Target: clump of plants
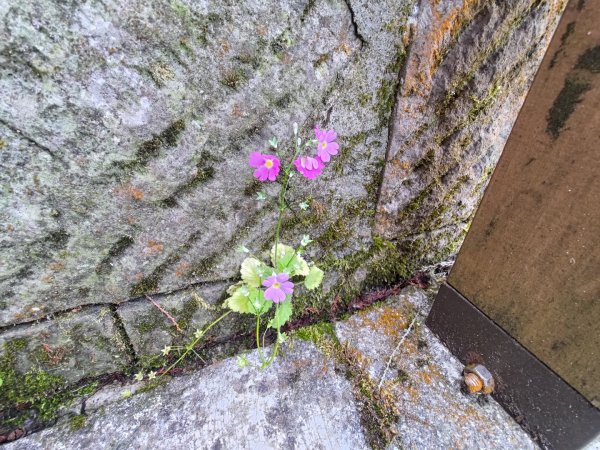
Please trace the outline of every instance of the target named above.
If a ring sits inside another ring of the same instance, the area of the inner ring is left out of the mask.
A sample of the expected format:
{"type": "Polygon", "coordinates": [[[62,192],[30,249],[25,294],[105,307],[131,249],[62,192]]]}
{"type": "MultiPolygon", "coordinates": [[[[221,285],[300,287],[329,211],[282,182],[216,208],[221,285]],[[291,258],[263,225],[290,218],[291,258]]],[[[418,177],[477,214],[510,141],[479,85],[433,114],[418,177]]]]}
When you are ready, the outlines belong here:
{"type": "MultiPolygon", "coordinates": [[[[322,282],[325,273],[313,262],[307,261],[304,257],[305,251],[312,241],[308,235],[304,235],[299,244],[294,246],[283,243],[280,236],[283,214],[287,207],[286,195],[292,186],[291,180],[299,173],[305,180],[313,180],[319,176],[339,150],[336,133],[333,129],[323,130],[318,126],[314,127],[315,138],[303,142],[298,133],[298,125],[293,124],[293,143],[289,146],[281,146],[275,137],[269,141],[269,148],[266,152],[256,151],[249,154],[249,166],[255,169],[253,175],[259,182],[264,183],[280,181],[281,188],[275,199],[274,211],[278,215],[273,245],[270,251],[270,258],[267,262],[257,256],[248,248],[241,246],[238,250],[248,255],[241,264],[240,274],[242,279],[227,289],[228,296],[223,305],[228,311],[204,328],[196,330],[193,339],[186,345],[165,347],[162,352],[165,356],[172,352],[177,352],[179,356],[175,362],[161,373],[162,377],[191,353],[195,353],[194,348],[212,327],[216,325],[231,313],[255,315],[255,337],[262,370],[272,364],[279,351],[279,345],[286,340],[286,335],[280,330],[292,316],[293,308],[293,296],[297,287],[302,285],[309,290],[315,290],[322,282]],[[261,343],[261,334],[271,329],[276,331],[276,340],[270,355],[265,355],[261,343]]],[[[268,200],[264,191],[259,191],[256,198],[260,201],[268,200]]],[[[243,366],[249,362],[241,356],[237,362],[243,366]]],[[[157,372],[149,372],[148,379],[156,379],[157,372]]],[[[144,374],[139,373],[135,376],[139,380],[144,379],[144,374]]],[[[301,209],[306,209],[308,204],[300,204],[301,209]]]]}

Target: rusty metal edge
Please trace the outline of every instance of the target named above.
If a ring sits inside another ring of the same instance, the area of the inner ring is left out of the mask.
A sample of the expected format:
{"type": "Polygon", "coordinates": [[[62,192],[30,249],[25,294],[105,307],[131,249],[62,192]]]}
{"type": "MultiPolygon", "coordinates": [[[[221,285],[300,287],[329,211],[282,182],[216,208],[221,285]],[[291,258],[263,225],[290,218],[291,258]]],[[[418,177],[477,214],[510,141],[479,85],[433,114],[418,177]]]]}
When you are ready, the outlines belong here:
{"type": "Polygon", "coordinates": [[[581,448],[600,435],[600,411],[489,318],[449,284],[445,283],[441,286],[425,323],[463,363],[483,362],[496,378],[496,390],[493,397],[534,439],[542,448],[556,450],[581,448]]]}

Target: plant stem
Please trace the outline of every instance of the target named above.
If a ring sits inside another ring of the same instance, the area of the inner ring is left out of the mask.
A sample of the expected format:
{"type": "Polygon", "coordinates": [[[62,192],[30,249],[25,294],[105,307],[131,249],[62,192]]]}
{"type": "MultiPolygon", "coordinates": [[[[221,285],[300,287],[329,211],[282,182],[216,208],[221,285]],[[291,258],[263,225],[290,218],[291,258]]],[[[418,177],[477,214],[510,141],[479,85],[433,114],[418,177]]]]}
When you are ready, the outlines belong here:
{"type": "Polygon", "coordinates": [[[265,362],[262,352],[260,344],[260,315],[257,314],[256,319],[256,342],[260,360],[263,365],[265,362]]]}
{"type": "Polygon", "coordinates": [[[188,353],[190,353],[200,340],[203,338],[207,331],[208,331],[214,326],[231,313],[234,311],[228,311],[222,315],[217,319],[207,326],[199,335],[199,336],[194,339],[186,348],[185,352],[170,366],[158,377],[160,378],[165,375],[180,362],[186,357],[188,353]]]}

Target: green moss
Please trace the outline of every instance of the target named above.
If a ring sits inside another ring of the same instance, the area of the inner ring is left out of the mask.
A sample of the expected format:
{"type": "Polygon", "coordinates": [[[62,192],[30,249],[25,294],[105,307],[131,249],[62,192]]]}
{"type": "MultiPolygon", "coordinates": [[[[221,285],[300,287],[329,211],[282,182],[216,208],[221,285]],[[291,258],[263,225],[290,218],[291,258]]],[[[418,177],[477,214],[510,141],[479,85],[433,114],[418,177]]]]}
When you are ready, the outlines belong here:
{"type": "Polygon", "coordinates": [[[579,57],[575,68],[587,70],[593,73],[600,73],[600,46],[587,49],[583,54],[582,53],[579,57]]]}
{"type": "Polygon", "coordinates": [[[498,80],[495,80],[490,87],[486,93],[482,98],[477,98],[473,96],[469,96],[474,104],[468,113],[468,117],[469,123],[473,121],[478,117],[480,113],[488,108],[494,101],[497,96],[501,91],[501,89],[498,80]]]}
{"type": "Polygon", "coordinates": [[[316,3],[316,0],[309,0],[304,8],[300,17],[300,21],[303,22],[309,14],[314,8],[316,3]]]}
{"type": "Polygon", "coordinates": [[[324,64],[330,59],[330,55],[327,53],[323,54],[321,54],[313,64],[314,67],[317,68],[324,64]]]}
{"type": "Polygon", "coordinates": [[[367,92],[360,95],[358,100],[360,105],[363,107],[367,106],[371,100],[371,98],[372,98],[370,93],[367,92]]]}
{"type": "Polygon", "coordinates": [[[148,276],[144,278],[140,281],[132,286],[130,290],[130,297],[137,297],[148,293],[152,293],[158,290],[158,285],[161,278],[154,272],[148,276]]]}
{"type": "Polygon", "coordinates": [[[562,89],[556,98],[547,116],[547,126],[546,131],[555,139],[559,136],[562,129],[570,116],[574,111],[576,106],[581,100],[582,95],[591,88],[590,83],[573,75],[567,78],[562,89]]]}
{"type": "Polygon", "coordinates": [[[4,343],[4,353],[0,359],[0,377],[2,384],[0,391],[0,410],[5,411],[0,420],[0,425],[11,426],[17,426],[27,419],[30,409],[37,411],[39,419],[46,422],[54,419],[59,409],[64,405],[69,405],[77,396],[86,395],[91,392],[97,387],[97,382],[82,386],[78,389],[68,388],[65,380],[61,377],[44,371],[39,368],[33,367],[22,373],[16,369],[16,360],[18,353],[26,350],[27,340],[20,338],[4,343]]]}
{"type": "Polygon", "coordinates": [[[386,127],[389,121],[391,113],[395,104],[396,96],[400,81],[400,70],[404,63],[406,58],[406,51],[403,46],[396,44],[396,52],[391,63],[386,67],[384,76],[376,93],[376,104],[373,110],[377,113],[379,121],[379,127],[386,127]]]}
{"type": "Polygon", "coordinates": [[[69,424],[71,431],[76,431],[84,427],[87,421],[87,416],[80,414],[81,415],[76,415],[71,417],[69,421],[69,424]]]}
{"type": "Polygon", "coordinates": [[[160,152],[163,147],[172,147],[176,145],[182,132],[185,130],[185,122],[182,118],[173,122],[158,135],[154,135],[149,139],[141,143],[137,148],[134,160],[118,161],[112,165],[122,170],[136,171],[145,167],[150,160],[159,156],[160,152]]]}
{"type": "Polygon", "coordinates": [[[400,251],[395,244],[376,235],[373,240],[373,254],[367,264],[368,274],[365,283],[365,288],[374,287],[387,284],[388,285],[409,277],[410,273],[407,255],[400,251]]]}
{"type": "Polygon", "coordinates": [[[302,340],[312,342],[318,346],[323,339],[325,337],[337,340],[333,324],[329,322],[321,322],[316,324],[305,327],[298,329],[294,332],[294,336],[302,340]]]}
{"type": "Polygon", "coordinates": [[[253,70],[255,70],[259,69],[261,62],[260,58],[255,54],[257,53],[249,52],[244,52],[234,57],[243,64],[247,64],[251,66],[253,70]]]}
{"type": "Polygon", "coordinates": [[[280,60],[285,52],[293,43],[289,30],[286,29],[271,42],[270,45],[271,52],[277,56],[280,60]]]}
{"type": "Polygon", "coordinates": [[[415,212],[421,208],[424,202],[433,192],[439,184],[439,180],[436,178],[422,191],[412,200],[408,203],[405,207],[398,215],[396,221],[400,222],[412,216],[415,212]]]}
{"type": "MultiPolygon", "coordinates": [[[[165,366],[168,360],[161,354],[157,354],[153,355],[139,355],[138,366],[143,369],[152,369],[165,366]]],[[[139,389],[138,392],[139,394],[139,389]]]]}
{"type": "Polygon", "coordinates": [[[95,270],[97,274],[107,274],[111,272],[112,268],[111,261],[115,258],[119,256],[129,247],[135,243],[132,237],[127,235],[123,235],[111,247],[108,252],[105,258],[104,257],[98,265],[97,265],[95,270]]]}
{"type": "Polygon", "coordinates": [[[194,315],[198,310],[199,306],[198,302],[194,299],[190,299],[184,302],[181,309],[173,309],[170,313],[175,317],[180,328],[187,329],[190,325],[194,315]]]}
{"type": "Polygon", "coordinates": [[[431,148],[430,148],[422,158],[414,164],[413,169],[413,171],[416,171],[420,169],[425,169],[431,165],[435,160],[435,149],[431,148]]]}
{"type": "Polygon", "coordinates": [[[222,84],[233,89],[238,89],[242,84],[246,82],[248,78],[244,70],[240,68],[236,68],[234,69],[230,69],[224,72],[221,77],[219,81],[222,84]]]}
{"type": "Polygon", "coordinates": [[[171,147],[176,145],[182,132],[185,130],[185,122],[182,118],[170,124],[166,129],[164,129],[160,135],[160,141],[165,145],[171,147]]]}
{"type": "Polygon", "coordinates": [[[46,241],[49,242],[52,248],[64,248],[68,242],[70,235],[63,229],[58,229],[60,230],[50,232],[46,237],[46,241]]]}
{"type": "Polygon", "coordinates": [[[253,197],[261,190],[263,186],[261,182],[258,179],[254,178],[245,186],[244,191],[244,195],[249,197],[253,197]]]}
{"type": "Polygon", "coordinates": [[[333,165],[334,170],[337,175],[341,174],[350,156],[354,151],[356,146],[362,144],[366,144],[366,140],[367,136],[365,132],[361,132],[356,134],[342,140],[341,145],[340,151],[333,165]]]}

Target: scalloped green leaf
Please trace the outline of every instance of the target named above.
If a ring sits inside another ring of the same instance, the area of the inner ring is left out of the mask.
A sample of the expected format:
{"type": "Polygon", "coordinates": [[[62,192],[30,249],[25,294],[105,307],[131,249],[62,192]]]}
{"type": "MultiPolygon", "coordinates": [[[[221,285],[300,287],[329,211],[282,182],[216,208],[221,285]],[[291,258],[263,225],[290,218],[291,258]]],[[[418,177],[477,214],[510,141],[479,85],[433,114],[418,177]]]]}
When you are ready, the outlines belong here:
{"type": "MultiPolygon", "coordinates": [[[[276,270],[278,273],[285,272],[293,276],[299,275],[304,276],[308,275],[309,271],[309,267],[305,260],[297,253],[295,249],[284,244],[277,244],[277,253],[278,251],[276,270]]],[[[273,246],[270,253],[272,263],[275,267],[275,246],[273,246]]]]}
{"type": "Polygon", "coordinates": [[[324,276],[324,272],[319,268],[315,265],[310,267],[310,269],[304,281],[304,284],[307,289],[312,290],[317,288],[322,282],[324,276]]]}
{"type": "Polygon", "coordinates": [[[269,300],[265,299],[263,290],[251,287],[249,290],[249,297],[251,304],[252,314],[257,315],[261,315],[269,311],[273,303],[269,300]]]}
{"type": "Polygon", "coordinates": [[[224,306],[230,309],[235,312],[242,313],[249,313],[254,314],[254,311],[249,294],[249,290],[247,286],[242,285],[232,293],[230,297],[225,300],[224,306]]]}
{"type": "Polygon", "coordinates": [[[286,296],[286,300],[279,303],[274,318],[269,321],[268,327],[272,328],[277,329],[281,327],[288,321],[292,314],[292,310],[291,295],[290,296],[286,296]]]}
{"type": "Polygon", "coordinates": [[[262,264],[260,261],[254,258],[246,258],[241,265],[241,274],[242,280],[250,286],[258,288],[261,284],[260,267],[261,269],[262,264]]]}

